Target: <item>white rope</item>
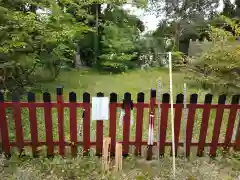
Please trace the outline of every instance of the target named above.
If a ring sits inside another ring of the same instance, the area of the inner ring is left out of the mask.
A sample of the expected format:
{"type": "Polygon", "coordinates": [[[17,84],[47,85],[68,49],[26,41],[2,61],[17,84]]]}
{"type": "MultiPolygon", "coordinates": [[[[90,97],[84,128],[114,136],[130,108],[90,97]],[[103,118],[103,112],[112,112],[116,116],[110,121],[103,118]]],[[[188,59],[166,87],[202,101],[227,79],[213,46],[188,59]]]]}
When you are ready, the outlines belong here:
{"type": "Polygon", "coordinates": [[[187,158],[186,153],[186,136],[187,122],[187,111],[188,113],[187,106],[187,92],[186,83],[184,83],[184,118],[183,116],[184,122],[184,129],[183,127],[184,133],[184,157],[187,158]]]}
{"type": "Polygon", "coordinates": [[[169,70],[170,86],[170,91],[171,107],[171,117],[172,133],[172,151],[173,167],[173,176],[175,180],[176,165],[175,158],[175,135],[174,131],[175,133],[174,126],[174,118],[173,103],[173,92],[172,87],[173,89],[172,84],[172,55],[170,51],[169,53],[169,70]]]}

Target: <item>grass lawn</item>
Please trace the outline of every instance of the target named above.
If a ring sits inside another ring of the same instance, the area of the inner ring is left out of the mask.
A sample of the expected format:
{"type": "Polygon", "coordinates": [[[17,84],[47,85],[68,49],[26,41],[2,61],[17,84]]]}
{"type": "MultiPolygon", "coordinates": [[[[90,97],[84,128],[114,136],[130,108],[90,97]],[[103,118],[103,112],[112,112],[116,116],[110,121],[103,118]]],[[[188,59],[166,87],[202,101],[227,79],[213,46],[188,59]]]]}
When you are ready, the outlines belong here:
{"type": "MultiPolygon", "coordinates": [[[[123,95],[126,92],[130,92],[134,101],[136,102],[137,92],[143,92],[146,94],[145,98],[145,102],[149,101],[150,88],[157,88],[157,81],[160,77],[162,84],[161,92],[164,93],[169,92],[169,78],[167,69],[153,69],[145,71],[134,71],[116,75],[96,72],[96,71],[85,69],[84,70],[64,71],[60,75],[54,82],[41,83],[42,91],[34,89],[32,90],[36,92],[37,100],[42,102],[42,92],[46,90],[52,94],[52,99],[54,102],[56,98],[55,94],[57,85],[61,85],[64,86],[64,97],[65,101],[68,101],[68,93],[72,91],[76,92],[77,94],[78,101],[82,101],[82,94],[85,92],[89,92],[93,97],[98,92],[103,92],[107,97],[112,92],[116,92],[118,95],[118,101],[122,101],[123,95]]],[[[211,173],[216,168],[218,169],[215,177],[220,177],[221,173],[219,169],[223,165],[222,161],[208,162],[204,165],[205,160],[199,164],[195,161],[184,164],[182,160],[178,159],[177,161],[182,167],[178,169],[179,173],[185,171],[184,166],[189,166],[186,170],[188,174],[187,176],[190,177],[192,172],[194,177],[198,176],[200,170],[203,175],[205,173],[203,169],[197,170],[198,165],[207,170],[211,173]],[[190,164],[192,164],[192,168],[191,170],[190,164]]],[[[138,166],[142,164],[135,160],[131,160],[128,166],[132,167],[134,171],[124,171],[122,175],[126,177],[125,179],[129,179],[130,175],[127,173],[132,173],[137,176],[142,169],[146,170],[150,167],[157,169],[152,171],[157,174],[156,177],[160,177],[162,179],[171,179],[169,175],[171,169],[170,167],[163,170],[165,172],[161,175],[158,171],[159,166],[163,167],[166,165],[157,163],[150,166],[144,162],[142,166],[138,166]]],[[[173,72],[173,89],[174,97],[179,93],[183,93],[184,74],[181,72],[173,72]]],[[[37,114],[38,119],[39,133],[40,140],[45,140],[45,132],[43,110],[39,108],[37,114]]],[[[194,127],[193,140],[198,140],[201,124],[202,110],[197,110],[194,127]]],[[[28,110],[23,108],[22,113],[24,129],[24,135],[25,139],[31,139],[28,118],[28,110]]],[[[188,95],[188,99],[191,93],[197,93],[199,96],[199,101],[201,104],[204,100],[204,97],[208,92],[201,89],[190,88],[188,87],[187,91],[188,95]]],[[[207,141],[211,140],[216,111],[212,110],[210,118],[207,136],[207,141]]],[[[55,109],[53,109],[52,118],[53,116],[53,122],[54,140],[58,140],[57,113],[55,109]]],[[[65,130],[66,140],[69,140],[69,110],[65,109],[64,113],[65,121],[65,130]]],[[[226,131],[226,127],[229,111],[224,111],[224,117],[220,139],[222,142],[226,131]]],[[[147,139],[148,110],[146,108],[144,116],[143,139],[147,139]]],[[[95,140],[95,122],[91,122],[91,140],[95,140]]],[[[122,140],[122,127],[117,124],[117,139],[122,140]]],[[[11,139],[15,140],[15,128],[13,123],[11,123],[10,130],[11,134],[10,135],[11,139]]],[[[171,132],[170,115],[167,132],[167,140],[171,141],[171,132]]],[[[130,139],[134,141],[136,128],[134,124],[131,128],[130,139]]],[[[141,175],[141,172],[138,179],[152,179],[154,176],[147,174],[141,175]]],[[[104,135],[108,136],[108,121],[104,121],[104,135]]],[[[180,138],[182,141],[183,137],[183,126],[182,126],[180,138]]],[[[35,161],[32,160],[28,163],[34,163],[33,167],[37,166],[35,161]]],[[[214,96],[213,102],[217,103],[217,96],[214,96]]],[[[79,117],[82,115],[80,109],[78,112],[79,117]]],[[[166,160],[168,167],[171,161],[166,160]]],[[[209,179],[215,179],[210,176],[205,176],[209,179]]],[[[91,168],[97,166],[96,164],[92,164],[91,168]]],[[[80,117],[77,122],[80,124],[80,117]]],[[[50,172],[50,168],[45,172],[50,172]]],[[[229,178],[234,176],[225,176],[229,178]]],[[[41,86],[37,83],[37,87],[41,86]]],[[[231,167],[235,168],[235,164],[231,167]]],[[[166,153],[169,154],[169,149],[166,153]]],[[[61,165],[61,160],[58,161],[61,165]]],[[[232,170],[229,172],[236,172],[232,170]]]]}

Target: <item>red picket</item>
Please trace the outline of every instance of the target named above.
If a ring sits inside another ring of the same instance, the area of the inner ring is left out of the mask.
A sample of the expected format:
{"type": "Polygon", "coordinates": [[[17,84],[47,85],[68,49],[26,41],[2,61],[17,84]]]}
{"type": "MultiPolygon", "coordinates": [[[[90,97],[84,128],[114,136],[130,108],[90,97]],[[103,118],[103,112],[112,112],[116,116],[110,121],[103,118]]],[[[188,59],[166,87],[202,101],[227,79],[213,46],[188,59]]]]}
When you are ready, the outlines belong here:
{"type": "Polygon", "coordinates": [[[239,121],[237,129],[236,138],[236,140],[234,148],[235,151],[240,151],[240,121],[239,121]]]}
{"type": "Polygon", "coordinates": [[[165,148],[166,137],[167,127],[169,107],[170,107],[169,105],[169,101],[170,97],[168,93],[164,94],[163,93],[162,104],[161,116],[160,133],[160,137],[159,154],[160,156],[164,156],[165,148]]]}
{"type": "MultiPolygon", "coordinates": [[[[174,127],[175,143],[175,156],[177,156],[179,143],[179,138],[181,126],[182,111],[183,107],[183,103],[184,95],[182,94],[178,94],[177,97],[175,110],[174,121],[174,127]]],[[[172,157],[172,147],[171,145],[171,149],[170,153],[172,157]]]]}
{"type": "Polygon", "coordinates": [[[212,96],[211,94],[207,94],[205,97],[205,105],[202,116],[202,122],[200,132],[199,140],[199,144],[197,154],[200,158],[203,155],[205,144],[208,127],[208,124],[210,116],[211,108],[212,96]]]}
{"type": "Polygon", "coordinates": [[[109,137],[111,137],[111,154],[114,155],[115,153],[116,136],[116,126],[117,110],[117,94],[115,93],[111,93],[110,96],[110,113],[109,130],[109,137]]]}
{"type": "Polygon", "coordinates": [[[90,107],[91,109],[90,102],[90,94],[88,93],[84,93],[83,96],[83,107],[84,111],[83,128],[83,146],[84,154],[85,156],[89,154],[90,146],[90,107]]]}
{"type": "Polygon", "coordinates": [[[136,121],[136,135],[135,140],[136,144],[135,153],[136,156],[141,155],[141,145],[142,139],[143,123],[144,106],[144,93],[139,93],[138,96],[136,108],[137,108],[136,121]]]}
{"type": "Polygon", "coordinates": [[[210,155],[211,157],[215,157],[216,156],[216,152],[219,138],[221,126],[223,118],[224,109],[224,105],[226,100],[226,95],[223,95],[219,96],[218,104],[219,104],[218,108],[217,108],[215,121],[214,126],[212,140],[210,148],[210,155]]]}
{"type": "Polygon", "coordinates": [[[3,151],[6,155],[7,156],[11,155],[10,154],[10,143],[9,138],[8,125],[6,117],[6,113],[4,103],[4,96],[1,92],[0,95],[0,130],[2,143],[2,147],[3,151]]]}
{"type": "Polygon", "coordinates": [[[44,112],[45,126],[46,136],[47,152],[47,156],[50,157],[54,155],[54,148],[53,137],[53,133],[52,116],[52,112],[51,97],[49,93],[45,92],[43,95],[44,107],[44,112]]]}
{"type": "Polygon", "coordinates": [[[36,111],[35,98],[35,94],[30,92],[28,94],[28,99],[29,105],[28,110],[29,108],[29,117],[31,133],[32,147],[32,152],[33,156],[37,156],[38,137],[37,119],[36,111]]]}
{"type": "Polygon", "coordinates": [[[57,105],[58,119],[58,126],[59,142],[59,153],[62,157],[65,153],[65,147],[64,143],[65,145],[64,130],[64,114],[63,101],[64,103],[63,96],[63,89],[62,87],[58,87],[57,90],[57,99],[58,107],[57,105]]]}
{"type": "Polygon", "coordinates": [[[196,102],[197,104],[198,95],[196,94],[192,94],[190,98],[190,103],[188,113],[188,118],[186,132],[186,156],[189,157],[190,153],[191,145],[192,141],[192,137],[194,122],[196,110],[196,102]]]}
{"type": "MultiPolygon", "coordinates": [[[[155,89],[151,89],[150,103],[149,114],[149,122],[148,126],[149,124],[148,128],[150,128],[147,130],[152,130],[153,132],[153,140],[154,138],[154,127],[155,111],[156,95],[156,91],[155,89]]],[[[147,158],[145,159],[149,160],[152,160],[152,147],[153,145],[150,141],[150,144],[148,144],[147,151],[147,158]]],[[[149,134],[150,136],[152,135],[150,134],[149,134]]]]}
{"type": "Polygon", "coordinates": [[[76,93],[72,92],[70,94],[69,92],[70,112],[70,132],[71,148],[71,152],[73,156],[76,156],[77,154],[77,141],[78,143],[77,138],[77,110],[76,106],[77,107],[76,101],[77,97],[76,99],[76,93]]]}
{"type": "MultiPolygon", "coordinates": [[[[103,139],[103,120],[98,120],[96,124],[96,156],[100,156],[102,155],[103,139]]],[[[104,94],[100,92],[98,94],[97,92],[97,97],[104,97],[104,94]]]]}
{"type": "Polygon", "coordinates": [[[224,146],[224,150],[227,151],[229,150],[229,146],[231,142],[233,134],[234,125],[238,109],[239,98],[240,96],[238,95],[234,95],[232,98],[231,107],[228,120],[227,128],[225,137],[224,146]]]}
{"type": "Polygon", "coordinates": [[[128,156],[129,150],[129,145],[130,129],[130,123],[131,107],[131,94],[129,93],[125,93],[124,95],[124,99],[123,106],[125,110],[125,115],[123,121],[123,154],[124,156],[128,156]]]}
{"type": "Polygon", "coordinates": [[[13,116],[15,124],[16,136],[16,143],[20,154],[20,156],[23,151],[24,145],[23,129],[22,125],[21,110],[19,103],[19,95],[17,93],[13,93],[12,99],[13,103],[13,116]]]}

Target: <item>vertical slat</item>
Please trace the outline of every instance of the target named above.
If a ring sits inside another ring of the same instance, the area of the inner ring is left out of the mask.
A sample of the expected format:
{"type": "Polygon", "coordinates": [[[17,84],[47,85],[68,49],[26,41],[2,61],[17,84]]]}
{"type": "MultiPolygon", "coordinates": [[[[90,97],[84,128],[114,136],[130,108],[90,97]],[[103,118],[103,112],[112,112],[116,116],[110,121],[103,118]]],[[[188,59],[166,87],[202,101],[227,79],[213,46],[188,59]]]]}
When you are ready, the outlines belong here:
{"type": "Polygon", "coordinates": [[[236,138],[235,137],[236,140],[234,148],[235,151],[240,151],[240,121],[239,121],[237,129],[236,138]]]}
{"type": "Polygon", "coordinates": [[[9,140],[8,125],[6,117],[6,113],[4,103],[4,95],[1,91],[0,94],[0,129],[2,144],[2,149],[6,156],[9,157],[10,155],[10,144],[9,140]]]}
{"type": "Polygon", "coordinates": [[[218,106],[216,112],[216,117],[215,119],[213,133],[212,140],[210,148],[210,155],[211,157],[215,157],[216,156],[216,152],[219,139],[220,131],[223,118],[224,109],[224,105],[226,101],[226,95],[220,95],[218,101],[218,106]]]}
{"type": "Polygon", "coordinates": [[[163,94],[162,99],[162,105],[161,116],[160,133],[160,137],[159,154],[160,156],[164,156],[165,148],[166,136],[167,128],[168,118],[169,106],[170,108],[169,104],[170,96],[168,93],[164,93],[166,94],[163,94]]]}
{"type": "Polygon", "coordinates": [[[90,147],[90,94],[86,92],[83,95],[83,107],[85,111],[84,111],[83,128],[83,146],[84,154],[86,157],[89,153],[90,147]]]}
{"type": "Polygon", "coordinates": [[[231,142],[233,134],[234,125],[237,113],[238,108],[239,98],[240,96],[238,95],[234,95],[232,98],[231,107],[228,120],[227,128],[225,137],[224,146],[224,150],[227,151],[229,150],[229,146],[231,142]]]}
{"type": "Polygon", "coordinates": [[[65,153],[65,147],[64,143],[65,145],[64,130],[64,114],[63,101],[64,103],[63,96],[63,88],[61,87],[57,87],[56,91],[57,97],[57,104],[58,120],[58,126],[59,142],[59,153],[62,157],[65,153]]]}
{"type": "Polygon", "coordinates": [[[189,157],[191,148],[192,136],[194,123],[196,110],[196,106],[195,105],[197,104],[198,96],[197,94],[192,94],[190,97],[190,103],[188,112],[188,116],[186,132],[186,157],[189,157]]]}
{"type": "Polygon", "coordinates": [[[22,123],[21,112],[20,103],[20,99],[19,94],[14,92],[12,95],[13,109],[13,115],[15,123],[16,137],[16,142],[20,155],[22,154],[24,146],[23,130],[22,123]]]}
{"type": "MultiPolygon", "coordinates": [[[[97,120],[96,125],[96,156],[100,156],[102,155],[103,141],[103,120],[97,120]]],[[[97,97],[104,97],[104,94],[100,92],[98,94],[97,92],[97,97]]]]}
{"type": "MultiPolygon", "coordinates": [[[[175,139],[175,156],[177,156],[178,148],[179,138],[181,126],[181,119],[182,115],[183,103],[184,96],[183,94],[179,94],[177,95],[176,104],[174,121],[175,139]]],[[[172,156],[172,146],[171,149],[170,153],[172,156]]]]}
{"type": "Polygon", "coordinates": [[[148,143],[147,154],[147,158],[145,159],[149,160],[152,160],[152,156],[153,154],[152,150],[154,139],[153,141],[154,137],[154,126],[155,112],[156,96],[156,91],[155,89],[151,89],[150,96],[150,101],[149,118],[149,129],[152,133],[148,135],[152,136],[151,139],[152,139],[150,143],[149,145],[148,143]]]}
{"type": "Polygon", "coordinates": [[[28,105],[29,113],[29,117],[31,133],[32,147],[32,153],[35,158],[37,155],[38,138],[38,134],[37,117],[36,113],[35,98],[35,94],[31,92],[29,92],[28,95],[28,99],[29,107],[28,105]]]}
{"type": "Polygon", "coordinates": [[[210,116],[211,108],[212,99],[212,95],[211,94],[207,94],[205,97],[204,107],[202,117],[202,122],[200,131],[199,142],[197,155],[200,157],[203,156],[205,144],[208,127],[208,124],[210,116]]]}
{"type": "Polygon", "coordinates": [[[124,157],[128,156],[129,150],[129,145],[130,129],[130,121],[131,105],[131,94],[127,92],[127,93],[124,94],[124,97],[123,106],[125,110],[125,115],[123,121],[123,155],[124,157]]]}
{"type": "Polygon", "coordinates": [[[140,92],[142,93],[138,93],[137,98],[137,102],[136,109],[137,107],[136,121],[137,119],[136,124],[136,140],[135,138],[136,143],[135,154],[136,156],[141,155],[141,145],[142,139],[143,123],[144,106],[144,93],[140,92]]]}
{"type": "Polygon", "coordinates": [[[53,136],[52,118],[52,112],[51,97],[50,93],[46,92],[44,93],[43,94],[44,110],[45,125],[46,135],[47,152],[47,156],[50,157],[54,155],[54,151],[53,136]]]}
{"type": "Polygon", "coordinates": [[[77,100],[76,93],[74,92],[70,92],[69,94],[70,110],[70,134],[71,146],[71,150],[72,156],[76,156],[77,154],[77,111],[76,104],[77,100]]]}
{"type": "Polygon", "coordinates": [[[117,94],[115,93],[111,93],[110,96],[110,113],[109,130],[109,136],[111,139],[111,155],[114,155],[115,153],[116,136],[116,126],[117,110],[117,105],[116,107],[117,99],[117,94]]]}

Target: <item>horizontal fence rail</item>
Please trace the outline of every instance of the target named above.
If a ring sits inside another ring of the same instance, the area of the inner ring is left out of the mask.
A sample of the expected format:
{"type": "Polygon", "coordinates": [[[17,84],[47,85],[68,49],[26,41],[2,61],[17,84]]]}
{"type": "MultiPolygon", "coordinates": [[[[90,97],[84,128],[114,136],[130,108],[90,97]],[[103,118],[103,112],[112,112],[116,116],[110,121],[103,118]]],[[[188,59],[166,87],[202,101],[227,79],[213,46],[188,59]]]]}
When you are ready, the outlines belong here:
{"type": "MultiPolygon", "coordinates": [[[[74,156],[78,153],[78,146],[83,146],[84,155],[88,155],[91,147],[95,146],[97,156],[101,156],[104,132],[104,121],[96,121],[96,139],[91,142],[91,95],[85,92],[82,97],[82,102],[77,102],[77,96],[75,92],[70,92],[68,102],[64,101],[62,88],[57,88],[56,95],[56,102],[52,102],[50,93],[47,92],[43,93],[43,102],[36,102],[35,94],[31,92],[28,93],[27,102],[20,101],[19,94],[13,93],[11,102],[4,102],[4,93],[0,93],[0,126],[2,151],[8,156],[10,156],[12,147],[17,147],[19,154],[23,153],[26,146],[31,146],[33,156],[37,156],[39,146],[47,146],[47,157],[55,155],[55,148],[58,147],[58,154],[64,156],[66,153],[66,147],[70,147],[71,154],[74,156]],[[26,120],[21,116],[21,108],[28,108],[28,117],[30,128],[31,140],[24,139],[24,131],[23,124],[26,120]],[[53,108],[55,108],[57,112],[58,141],[55,141],[53,136],[53,108]],[[39,129],[39,119],[37,115],[37,109],[43,109],[44,129],[39,129]],[[79,140],[79,119],[83,119],[81,124],[82,130],[82,140],[79,140]],[[39,140],[39,135],[40,131],[45,131],[46,137],[45,141],[39,140]],[[69,117],[64,116],[64,110],[69,108],[69,117]],[[11,123],[16,127],[14,133],[9,127],[11,123]],[[68,135],[65,126],[67,122],[70,129],[68,135]],[[10,137],[10,133],[15,134],[15,142],[10,137]],[[12,114],[13,122],[8,118],[8,113],[12,114]],[[81,117],[79,117],[78,110],[83,110],[81,117]],[[9,107],[12,111],[8,112],[9,107]],[[69,140],[65,140],[67,136],[69,140]]],[[[240,125],[238,116],[238,112],[240,108],[239,100],[240,96],[236,95],[232,96],[231,103],[226,105],[226,95],[219,96],[217,104],[212,104],[213,95],[207,93],[203,104],[198,104],[198,95],[194,94],[190,95],[190,100],[186,107],[187,107],[186,139],[181,140],[180,136],[183,123],[182,117],[184,109],[184,95],[179,93],[176,97],[176,102],[173,107],[175,112],[174,120],[176,149],[175,148],[176,156],[179,148],[185,145],[186,156],[190,156],[191,152],[191,147],[197,147],[197,156],[203,156],[205,147],[209,147],[208,154],[214,158],[217,154],[217,150],[220,146],[227,152],[231,148],[236,151],[240,151],[240,125]],[[200,131],[198,141],[193,141],[193,130],[196,124],[196,113],[199,109],[202,111],[200,125],[200,131]],[[226,124],[224,141],[220,142],[220,137],[224,116],[224,110],[229,111],[226,124]],[[211,141],[207,143],[207,138],[210,120],[212,111],[214,111],[214,120],[211,134],[211,141]]],[[[147,146],[147,159],[151,160],[153,156],[153,146],[159,145],[158,150],[160,156],[166,155],[165,151],[167,146],[171,147],[172,143],[167,140],[167,131],[170,127],[169,122],[170,97],[168,93],[162,94],[162,101],[160,104],[161,111],[160,117],[160,132],[155,124],[159,121],[155,115],[158,110],[158,105],[156,101],[156,90],[152,89],[150,95],[150,99],[149,103],[145,103],[145,94],[141,92],[137,94],[137,102],[133,102],[132,98],[130,93],[125,93],[121,103],[118,102],[118,96],[115,92],[110,94],[108,130],[108,136],[111,137],[111,154],[114,155],[117,138],[118,109],[124,110],[125,114],[123,118],[122,137],[120,141],[123,145],[123,155],[126,156],[130,153],[130,146],[135,146],[134,154],[138,156],[142,154],[142,146],[147,146]],[[143,130],[146,124],[148,132],[151,127],[156,136],[159,133],[159,144],[155,138],[153,142],[143,140],[143,130]],[[130,140],[131,124],[131,116],[132,110],[135,110],[134,123],[135,130],[134,135],[134,140],[130,140]],[[147,120],[144,115],[146,114],[145,109],[148,109],[147,120]]],[[[99,92],[95,96],[104,97],[103,93],[99,92]]]]}

